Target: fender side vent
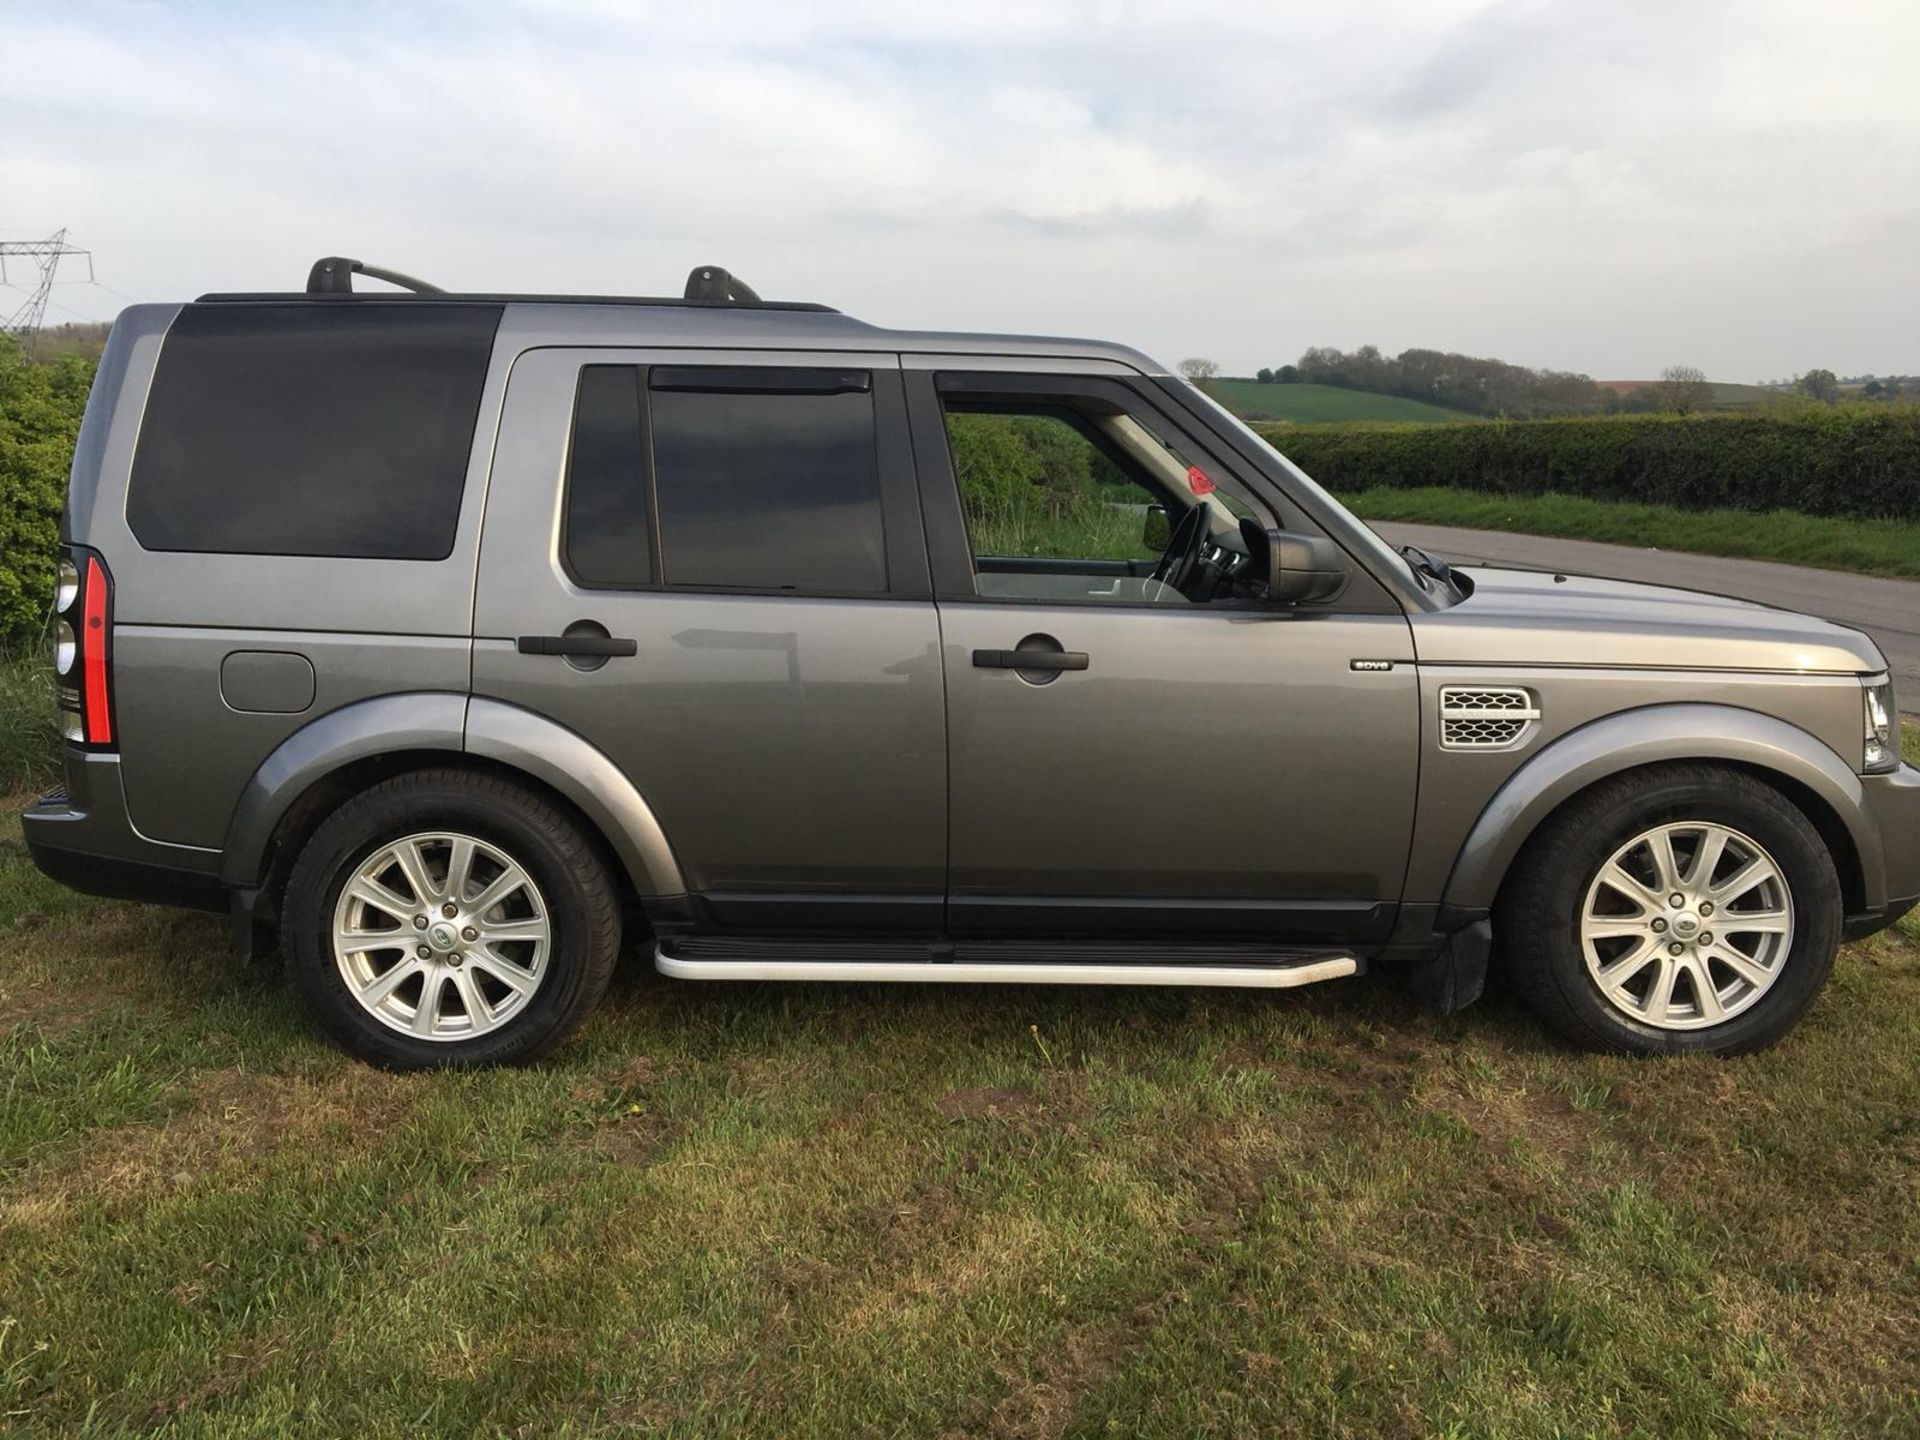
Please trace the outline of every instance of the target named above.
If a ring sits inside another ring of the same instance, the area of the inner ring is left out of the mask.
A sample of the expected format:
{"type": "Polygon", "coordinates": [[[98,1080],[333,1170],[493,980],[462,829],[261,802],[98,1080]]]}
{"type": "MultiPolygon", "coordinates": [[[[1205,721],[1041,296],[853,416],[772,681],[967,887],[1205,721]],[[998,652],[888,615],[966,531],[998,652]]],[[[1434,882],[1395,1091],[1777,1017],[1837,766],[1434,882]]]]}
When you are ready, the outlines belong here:
{"type": "Polygon", "coordinates": [[[1503,687],[1443,687],[1440,693],[1441,721],[1441,748],[1452,750],[1492,750],[1514,748],[1526,739],[1541,716],[1536,697],[1526,689],[1503,687]]]}

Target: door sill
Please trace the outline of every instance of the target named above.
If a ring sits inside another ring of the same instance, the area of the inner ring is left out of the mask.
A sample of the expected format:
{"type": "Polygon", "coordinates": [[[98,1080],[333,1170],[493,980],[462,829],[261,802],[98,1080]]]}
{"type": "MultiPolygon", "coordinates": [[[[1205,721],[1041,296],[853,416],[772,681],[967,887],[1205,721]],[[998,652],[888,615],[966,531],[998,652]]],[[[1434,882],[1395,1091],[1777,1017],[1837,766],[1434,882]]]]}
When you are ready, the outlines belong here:
{"type": "Polygon", "coordinates": [[[757,981],[837,981],[882,983],[1029,984],[1291,988],[1354,975],[1362,968],[1354,955],[1338,950],[1305,951],[1251,946],[1113,946],[1019,942],[977,942],[932,946],[903,942],[680,939],[657,945],[654,960],[659,973],[681,979],[757,981]]]}

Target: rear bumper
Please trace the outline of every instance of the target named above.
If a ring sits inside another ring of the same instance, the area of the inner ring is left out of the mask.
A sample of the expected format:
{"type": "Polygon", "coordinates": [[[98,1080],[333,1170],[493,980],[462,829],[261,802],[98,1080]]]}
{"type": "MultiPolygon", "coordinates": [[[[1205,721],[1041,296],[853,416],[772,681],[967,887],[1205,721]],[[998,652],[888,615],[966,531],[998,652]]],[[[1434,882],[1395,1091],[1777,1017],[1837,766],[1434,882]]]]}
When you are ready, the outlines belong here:
{"type": "Polygon", "coordinates": [[[220,852],[154,842],[136,832],[128,818],[117,755],[68,754],[68,787],[37,800],[22,816],[23,833],[35,866],[51,878],[84,892],[110,897],[225,912],[229,901],[218,875],[220,852]]]}

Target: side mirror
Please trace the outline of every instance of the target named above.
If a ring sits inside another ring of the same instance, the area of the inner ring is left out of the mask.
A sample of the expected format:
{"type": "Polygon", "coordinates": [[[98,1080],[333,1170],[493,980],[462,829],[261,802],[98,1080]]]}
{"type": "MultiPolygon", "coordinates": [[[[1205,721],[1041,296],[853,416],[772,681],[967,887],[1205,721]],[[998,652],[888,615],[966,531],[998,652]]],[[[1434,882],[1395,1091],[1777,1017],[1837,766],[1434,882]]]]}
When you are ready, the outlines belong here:
{"type": "Polygon", "coordinates": [[[1142,539],[1145,547],[1155,552],[1164,552],[1171,541],[1171,527],[1168,510],[1164,505],[1148,505],[1145,514],[1142,539]]]}
{"type": "Polygon", "coordinates": [[[1268,548],[1268,597],[1283,604],[1296,604],[1326,599],[1337,593],[1345,583],[1346,575],[1337,546],[1327,538],[1269,529],[1266,533],[1268,548]]]}

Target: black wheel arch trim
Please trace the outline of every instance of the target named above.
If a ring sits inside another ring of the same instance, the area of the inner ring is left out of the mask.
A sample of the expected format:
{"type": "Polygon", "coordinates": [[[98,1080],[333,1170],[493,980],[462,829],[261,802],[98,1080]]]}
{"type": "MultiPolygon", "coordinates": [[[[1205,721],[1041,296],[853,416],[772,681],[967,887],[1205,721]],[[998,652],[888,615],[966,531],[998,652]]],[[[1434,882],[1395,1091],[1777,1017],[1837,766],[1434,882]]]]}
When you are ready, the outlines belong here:
{"type": "MultiPolygon", "coordinates": [[[[1596,719],[1549,743],[1512,774],[1485,805],[1457,856],[1442,896],[1445,904],[1466,907],[1491,906],[1508,871],[1526,841],[1549,815],[1588,786],[1624,772],[1666,762],[1724,762],[1794,784],[1825,806],[1851,843],[1852,855],[1834,854],[1837,869],[1855,866],[1863,903],[1869,910],[1886,904],[1884,850],[1866,800],[1863,781],[1831,747],[1802,729],[1757,711],[1710,703],[1679,703],[1626,710],[1596,719]]],[[[1825,833],[1816,815],[1807,818],[1825,833]]]]}

